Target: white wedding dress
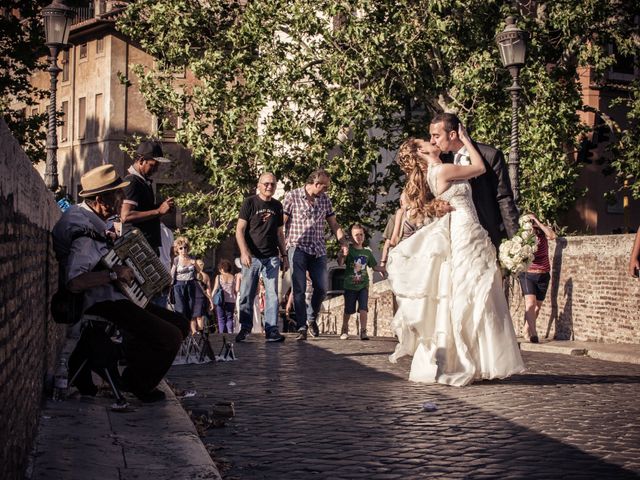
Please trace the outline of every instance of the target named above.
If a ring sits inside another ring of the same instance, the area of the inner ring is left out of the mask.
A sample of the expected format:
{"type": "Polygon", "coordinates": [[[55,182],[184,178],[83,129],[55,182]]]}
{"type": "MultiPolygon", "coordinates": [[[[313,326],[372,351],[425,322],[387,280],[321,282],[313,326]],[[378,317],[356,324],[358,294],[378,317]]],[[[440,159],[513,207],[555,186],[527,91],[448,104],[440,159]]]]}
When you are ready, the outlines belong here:
{"type": "MultiPolygon", "coordinates": [[[[439,383],[457,386],[466,385],[477,379],[502,378],[525,371],[502,285],[502,279],[497,265],[495,249],[487,233],[480,224],[473,204],[470,185],[467,181],[455,181],[447,190],[437,197],[455,207],[454,211],[427,224],[392,250],[387,265],[391,286],[396,296],[399,307],[393,321],[393,328],[400,341],[390,358],[392,362],[405,355],[413,355],[409,379],[416,382],[439,383]]],[[[431,192],[437,192],[436,177],[440,165],[430,166],[427,177],[431,192]]]]}

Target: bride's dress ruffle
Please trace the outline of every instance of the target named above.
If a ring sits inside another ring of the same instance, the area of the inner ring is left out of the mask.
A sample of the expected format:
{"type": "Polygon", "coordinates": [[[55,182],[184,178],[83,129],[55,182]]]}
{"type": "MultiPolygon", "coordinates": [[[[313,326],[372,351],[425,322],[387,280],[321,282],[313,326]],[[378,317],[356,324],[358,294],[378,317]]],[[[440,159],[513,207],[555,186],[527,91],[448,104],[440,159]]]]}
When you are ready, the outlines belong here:
{"type": "MultiPolygon", "coordinates": [[[[387,267],[390,282],[398,303],[398,309],[392,324],[399,341],[395,351],[389,358],[393,362],[404,355],[414,355],[409,379],[413,381],[463,386],[479,378],[503,378],[524,370],[509,311],[503,291],[494,248],[486,232],[479,223],[471,199],[468,182],[456,182],[440,197],[451,203],[455,211],[426,225],[391,251],[387,267]]],[[[435,171],[430,172],[430,182],[435,188],[435,171]]]]}

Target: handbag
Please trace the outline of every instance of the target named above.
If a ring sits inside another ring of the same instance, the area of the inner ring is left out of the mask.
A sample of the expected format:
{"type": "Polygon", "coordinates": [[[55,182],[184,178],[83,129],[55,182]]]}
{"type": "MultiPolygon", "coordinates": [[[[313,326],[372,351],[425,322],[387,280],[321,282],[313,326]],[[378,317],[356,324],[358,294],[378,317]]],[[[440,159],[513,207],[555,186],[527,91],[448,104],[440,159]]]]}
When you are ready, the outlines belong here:
{"type": "Polygon", "coordinates": [[[224,292],[221,286],[221,280],[219,276],[218,278],[218,288],[214,291],[212,299],[215,306],[220,306],[220,307],[224,306],[225,301],[224,300],[224,292]]]}

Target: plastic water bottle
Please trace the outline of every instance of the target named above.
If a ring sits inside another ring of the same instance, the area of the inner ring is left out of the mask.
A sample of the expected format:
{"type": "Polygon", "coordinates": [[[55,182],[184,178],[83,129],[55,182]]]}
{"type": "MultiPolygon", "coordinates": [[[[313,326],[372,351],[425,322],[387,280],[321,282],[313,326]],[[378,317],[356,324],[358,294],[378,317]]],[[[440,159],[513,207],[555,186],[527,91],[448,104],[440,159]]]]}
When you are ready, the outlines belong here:
{"type": "Polygon", "coordinates": [[[68,386],[68,370],[66,358],[62,357],[60,362],[55,372],[54,376],[54,380],[53,393],[52,397],[54,401],[62,401],[66,398],[68,386]]]}

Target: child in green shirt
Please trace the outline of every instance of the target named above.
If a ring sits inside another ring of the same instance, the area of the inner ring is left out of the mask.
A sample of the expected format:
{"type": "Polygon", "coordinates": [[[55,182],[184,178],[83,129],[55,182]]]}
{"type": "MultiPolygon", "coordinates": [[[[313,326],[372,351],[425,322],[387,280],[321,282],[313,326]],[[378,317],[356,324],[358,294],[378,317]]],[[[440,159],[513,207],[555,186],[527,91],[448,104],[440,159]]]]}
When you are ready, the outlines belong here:
{"type": "MultiPolygon", "coordinates": [[[[344,282],[344,313],[340,339],[348,340],[348,324],[350,316],[358,311],[360,316],[360,340],[369,340],[367,333],[368,299],[368,293],[369,279],[366,267],[370,267],[375,271],[384,274],[384,267],[379,267],[371,251],[363,246],[365,238],[365,228],[359,224],[354,224],[351,228],[352,243],[349,247],[346,263],[344,282]],[[356,302],[359,307],[356,309],[356,302]]],[[[339,265],[345,265],[345,259],[341,250],[337,260],[339,265]]]]}

